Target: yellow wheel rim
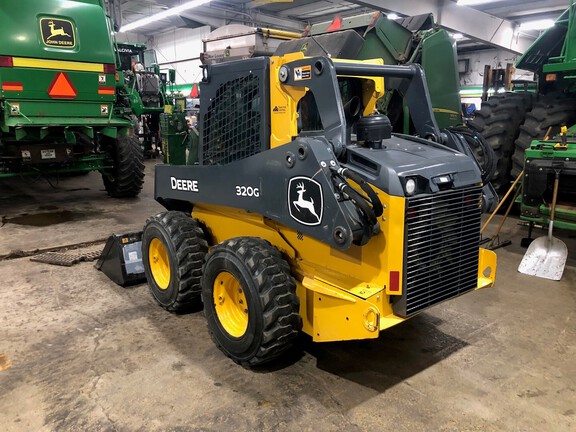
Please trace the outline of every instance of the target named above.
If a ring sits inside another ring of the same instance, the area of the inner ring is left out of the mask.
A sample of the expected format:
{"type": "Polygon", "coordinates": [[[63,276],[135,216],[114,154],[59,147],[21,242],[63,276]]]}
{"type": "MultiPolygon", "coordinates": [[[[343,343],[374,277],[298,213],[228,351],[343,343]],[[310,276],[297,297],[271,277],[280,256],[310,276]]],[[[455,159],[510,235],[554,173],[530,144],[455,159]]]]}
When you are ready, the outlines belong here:
{"type": "Polygon", "coordinates": [[[171,276],[168,253],[163,243],[157,238],[153,238],[149,246],[149,264],[152,275],[158,287],[163,290],[167,289],[169,285],[171,276]]]}
{"type": "Polygon", "coordinates": [[[248,326],[248,308],[245,295],[244,290],[238,280],[231,274],[227,272],[220,272],[215,280],[213,287],[213,294],[216,314],[221,324],[229,335],[239,338],[244,335],[248,326]]]}

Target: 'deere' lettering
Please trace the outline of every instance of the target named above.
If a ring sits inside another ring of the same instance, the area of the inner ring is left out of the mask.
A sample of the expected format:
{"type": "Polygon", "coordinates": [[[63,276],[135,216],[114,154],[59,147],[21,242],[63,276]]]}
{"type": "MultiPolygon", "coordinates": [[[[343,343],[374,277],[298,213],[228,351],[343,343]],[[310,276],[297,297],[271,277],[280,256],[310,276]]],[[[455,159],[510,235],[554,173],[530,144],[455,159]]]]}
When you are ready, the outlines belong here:
{"type": "Polygon", "coordinates": [[[170,177],[171,185],[171,189],[176,190],[194,192],[199,192],[198,181],[196,180],[178,179],[174,177],[170,177]]]}

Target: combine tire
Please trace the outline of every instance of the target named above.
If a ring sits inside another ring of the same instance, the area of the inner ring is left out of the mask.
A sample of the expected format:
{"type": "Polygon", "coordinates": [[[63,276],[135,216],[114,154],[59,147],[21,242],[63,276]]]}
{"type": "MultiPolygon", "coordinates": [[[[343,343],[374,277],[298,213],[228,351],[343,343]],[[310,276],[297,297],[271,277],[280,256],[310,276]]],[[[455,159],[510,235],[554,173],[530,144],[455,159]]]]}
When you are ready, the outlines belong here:
{"type": "Polygon", "coordinates": [[[531,111],[527,113],[526,118],[520,129],[520,133],[515,143],[515,151],[513,157],[512,177],[516,178],[522,170],[524,165],[524,151],[530,147],[532,140],[543,139],[549,130],[548,134],[551,139],[555,136],[559,134],[561,126],[565,126],[569,127],[576,123],[576,99],[545,98],[535,103],[531,111]]]}
{"type": "Polygon", "coordinates": [[[114,162],[114,166],[112,170],[102,174],[104,185],[106,190],[111,197],[118,198],[135,197],[141,192],[144,175],[144,169],[143,156],[139,141],[135,136],[119,136],[112,145],[108,146],[114,162]]]}
{"type": "Polygon", "coordinates": [[[511,158],[514,148],[514,141],[517,137],[519,128],[523,121],[526,113],[532,106],[533,95],[529,93],[501,93],[493,96],[483,103],[481,109],[475,112],[475,117],[467,125],[479,132],[494,151],[496,162],[496,168],[490,182],[499,193],[504,193],[508,188],[510,179],[509,175],[511,167],[511,158]]]}
{"type": "Polygon", "coordinates": [[[154,216],[148,219],[144,228],[142,243],[143,259],[146,277],[152,294],[155,299],[162,307],[171,312],[185,312],[201,307],[201,280],[202,268],[208,247],[203,231],[196,221],[182,212],[168,211],[154,216]]]}
{"type": "Polygon", "coordinates": [[[202,277],[202,295],[205,313],[212,338],[221,351],[236,362],[246,367],[258,366],[274,359],[293,348],[301,325],[299,310],[299,300],[295,293],[296,285],[290,273],[289,265],[281,256],[278,250],[262,239],[247,237],[240,237],[225,241],[211,249],[207,258],[202,277]]]}
{"type": "Polygon", "coordinates": [[[477,164],[480,169],[483,182],[489,182],[495,173],[497,161],[495,157],[494,150],[478,132],[466,126],[453,126],[455,127],[448,128],[447,131],[458,135],[465,140],[468,147],[470,148],[472,155],[475,159],[477,164]]]}

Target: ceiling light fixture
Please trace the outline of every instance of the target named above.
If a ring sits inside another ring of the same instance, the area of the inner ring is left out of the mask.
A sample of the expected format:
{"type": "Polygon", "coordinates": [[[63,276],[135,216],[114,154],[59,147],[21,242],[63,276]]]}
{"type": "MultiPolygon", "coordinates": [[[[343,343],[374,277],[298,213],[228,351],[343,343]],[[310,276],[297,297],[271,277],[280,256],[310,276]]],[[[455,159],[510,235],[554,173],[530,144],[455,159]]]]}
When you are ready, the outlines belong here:
{"type": "Polygon", "coordinates": [[[399,17],[400,16],[395,13],[388,13],[387,16],[387,18],[391,20],[395,20],[399,18],[399,17]]]}
{"type": "Polygon", "coordinates": [[[453,39],[458,40],[460,40],[464,38],[464,35],[461,33],[455,33],[452,35],[453,39]]]}
{"type": "Polygon", "coordinates": [[[125,32],[130,31],[168,17],[179,14],[181,12],[200,6],[209,2],[211,0],[193,0],[185,3],[181,5],[161,12],[150,16],[127,24],[123,26],[120,30],[120,32],[125,32]]]}
{"type": "Polygon", "coordinates": [[[543,19],[541,20],[537,20],[520,23],[519,30],[523,31],[534,30],[544,30],[554,26],[555,22],[551,19],[543,19]]]}

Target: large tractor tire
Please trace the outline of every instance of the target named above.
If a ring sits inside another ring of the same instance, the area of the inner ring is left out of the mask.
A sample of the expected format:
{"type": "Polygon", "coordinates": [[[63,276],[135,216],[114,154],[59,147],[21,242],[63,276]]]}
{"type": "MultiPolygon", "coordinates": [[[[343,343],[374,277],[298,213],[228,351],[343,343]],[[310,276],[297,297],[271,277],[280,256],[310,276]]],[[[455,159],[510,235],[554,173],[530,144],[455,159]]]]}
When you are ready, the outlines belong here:
{"type": "Polygon", "coordinates": [[[202,295],[205,313],[212,338],[221,351],[236,362],[246,367],[258,366],[277,358],[294,347],[301,324],[299,313],[299,300],[296,294],[296,284],[290,273],[290,268],[277,249],[264,240],[251,237],[240,237],[228,240],[212,248],[206,260],[202,277],[202,295]]]}
{"type": "Polygon", "coordinates": [[[442,131],[444,131],[459,135],[461,139],[465,140],[466,144],[470,149],[472,155],[475,159],[477,164],[480,169],[483,182],[489,182],[495,174],[497,161],[493,150],[480,133],[470,127],[464,126],[454,126],[442,131]]]}
{"type": "Polygon", "coordinates": [[[108,149],[112,156],[114,164],[112,171],[102,173],[103,183],[109,196],[116,198],[136,197],[142,189],[144,175],[144,157],[138,139],[134,136],[119,136],[114,142],[110,142],[108,149]]]}
{"type": "Polygon", "coordinates": [[[511,158],[514,148],[514,142],[518,135],[520,126],[523,122],[527,111],[531,109],[534,95],[527,93],[513,93],[509,92],[496,94],[483,103],[481,109],[475,112],[475,117],[467,125],[479,132],[494,151],[496,162],[496,168],[491,179],[491,183],[499,194],[503,194],[508,189],[510,180],[511,158]]]}
{"type": "Polygon", "coordinates": [[[513,157],[512,177],[515,178],[520,174],[524,166],[524,153],[530,146],[533,140],[543,139],[547,135],[551,139],[558,135],[562,126],[569,127],[576,123],[576,99],[570,98],[561,98],[548,96],[535,103],[531,111],[527,113],[524,123],[520,127],[520,133],[515,143],[515,150],[513,157]]]}
{"type": "Polygon", "coordinates": [[[208,245],[202,229],[196,221],[184,213],[175,211],[168,211],[154,216],[148,219],[144,228],[142,241],[143,261],[147,280],[152,294],[155,299],[162,307],[171,312],[186,312],[197,309],[201,309],[201,283],[202,268],[208,249],[208,245]]]}

